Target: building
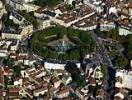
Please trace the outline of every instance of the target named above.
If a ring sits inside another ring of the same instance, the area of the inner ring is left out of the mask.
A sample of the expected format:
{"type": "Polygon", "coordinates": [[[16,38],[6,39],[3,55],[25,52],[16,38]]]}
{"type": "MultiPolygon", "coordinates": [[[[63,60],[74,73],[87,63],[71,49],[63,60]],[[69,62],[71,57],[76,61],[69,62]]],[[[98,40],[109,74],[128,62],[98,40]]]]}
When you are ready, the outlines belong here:
{"type": "Polygon", "coordinates": [[[120,93],[115,94],[114,99],[115,100],[123,100],[124,99],[124,95],[123,94],[119,92],[120,93]]]}
{"type": "Polygon", "coordinates": [[[38,10],[40,7],[36,5],[29,3],[24,3],[23,6],[24,10],[27,10],[25,11],[30,12],[38,10]]]}
{"type": "Polygon", "coordinates": [[[38,29],[44,29],[51,26],[51,20],[48,18],[50,17],[44,16],[40,18],[37,18],[38,25],[38,29]]]}
{"type": "Polygon", "coordinates": [[[130,28],[125,27],[127,28],[124,27],[119,27],[119,35],[125,35],[125,36],[129,34],[132,34],[132,29],[130,28]]]}
{"type": "Polygon", "coordinates": [[[19,44],[19,40],[14,41],[16,40],[12,41],[11,45],[10,46],[10,50],[13,51],[17,51],[18,49],[19,44]]]}
{"type": "Polygon", "coordinates": [[[105,91],[102,89],[98,89],[96,93],[96,99],[99,100],[104,100],[105,95],[105,91]]]}
{"type": "Polygon", "coordinates": [[[131,74],[132,76],[132,71],[120,70],[116,72],[116,76],[117,82],[115,83],[115,87],[122,88],[126,88],[132,90],[132,87],[131,82],[132,84],[132,79],[131,74]]]}
{"type": "Polygon", "coordinates": [[[63,76],[62,74],[62,82],[67,85],[68,84],[73,81],[72,80],[72,79],[70,75],[68,75],[64,74],[63,76]]]}
{"type": "Polygon", "coordinates": [[[0,100],[4,100],[6,94],[4,90],[1,89],[0,92],[0,100]]]}
{"type": "Polygon", "coordinates": [[[77,0],[64,0],[64,4],[65,3],[69,5],[72,5],[73,1],[75,2],[77,0]]]}
{"type": "Polygon", "coordinates": [[[4,76],[12,76],[14,72],[12,69],[8,68],[4,68],[4,76]]]}
{"type": "Polygon", "coordinates": [[[62,82],[62,81],[56,78],[51,78],[51,83],[53,84],[54,88],[56,88],[57,89],[60,85],[62,82]]]}
{"type": "Polygon", "coordinates": [[[14,79],[14,86],[18,86],[22,87],[22,81],[23,81],[21,77],[19,78],[20,77],[14,79]]]}
{"type": "Polygon", "coordinates": [[[103,73],[101,71],[101,66],[97,66],[94,70],[94,78],[101,80],[99,79],[103,78],[103,73]]]}
{"type": "Polygon", "coordinates": [[[33,25],[29,23],[25,23],[21,25],[20,28],[22,29],[21,34],[22,38],[23,38],[29,35],[33,32],[33,25]]]}
{"type": "Polygon", "coordinates": [[[43,88],[36,89],[34,92],[34,96],[44,95],[47,91],[48,93],[48,88],[47,87],[43,87],[43,88]]]}
{"type": "Polygon", "coordinates": [[[0,3],[0,19],[1,19],[4,13],[4,9],[3,8],[4,6],[1,0],[0,3]]]}
{"type": "Polygon", "coordinates": [[[1,33],[2,39],[16,39],[21,40],[27,36],[31,34],[30,33],[34,32],[33,31],[33,26],[29,21],[25,20],[25,18],[16,12],[12,12],[9,17],[11,21],[12,19],[14,23],[19,25],[19,27],[17,28],[8,28],[2,29],[2,35],[1,33]]]}
{"type": "Polygon", "coordinates": [[[19,93],[20,89],[15,87],[11,87],[10,86],[9,91],[6,92],[7,95],[6,96],[10,99],[19,99],[20,94],[19,93]]]}
{"type": "Polygon", "coordinates": [[[81,88],[77,88],[76,91],[75,91],[77,96],[82,100],[88,100],[88,89],[81,88]]]}
{"type": "Polygon", "coordinates": [[[3,67],[0,67],[0,88],[4,88],[4,71],[3,67]]]}
{"type": "Polygon", "coordinates": [[[21,40],[22,38],[22,34],[21,36],[22,29],[15,30],[13,29],[6,29],[2,30],[2,31],[1,35],[2,39],[16,39],[21,40]]]}
{"type": "Polygon", "coordinates": [[[35,0],[8,0],[7,3],[16,10],[26,10],[28,12],[34,11],[40,8],[39,6],[38,6],[27,2],[31,2],[35,0]]]}
{"type": "Polygon", "coordinates": [[[87,5],[96,10],[98,10],[99,5],[102,3],[102,0],[83,0],[83,3],[87,5]]]}
{"type": "Polygon", "coordinates": [[[70,90],[68,86],[65,86],[61,88],[61,90],[56,93],[56,97],[59,98],[63,99],[64,98],[69,96],[70,94],[70,90]]]}
{"type": "Polygon", "coordinates": [[[65,64],[61,64],[53,63],[45,62],[44,65],[46,69],[59,69],[64,70],[65,68],[65,64]]]}

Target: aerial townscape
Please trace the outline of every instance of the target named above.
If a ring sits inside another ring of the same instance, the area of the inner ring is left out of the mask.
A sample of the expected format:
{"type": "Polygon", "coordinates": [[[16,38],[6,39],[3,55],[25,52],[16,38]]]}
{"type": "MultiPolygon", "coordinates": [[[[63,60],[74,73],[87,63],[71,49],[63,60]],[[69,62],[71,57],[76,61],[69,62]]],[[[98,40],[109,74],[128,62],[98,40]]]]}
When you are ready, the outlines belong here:
{"type": "Polygon", "coordinates": [[[0,0],[0,100],[132,100],[132,0],[0,0]]]}

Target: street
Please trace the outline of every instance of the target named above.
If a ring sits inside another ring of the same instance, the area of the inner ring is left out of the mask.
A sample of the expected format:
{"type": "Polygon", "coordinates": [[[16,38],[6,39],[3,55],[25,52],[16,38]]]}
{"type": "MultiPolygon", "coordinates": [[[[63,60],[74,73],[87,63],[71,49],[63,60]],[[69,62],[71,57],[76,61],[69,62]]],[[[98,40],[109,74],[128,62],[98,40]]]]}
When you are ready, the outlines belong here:
{"type": "Polygon", "coordinates": [[[96,51],[96,56],[98,60],[99,58],[100,62],[101,63],[107,66],[108,67],[107,70],[108,68],[108,73],[106,77],[106,80],[104,85],[104,89],[106,92],[107,99],[108,97],[109,99],[110,100],[110,94],[108,93],[109,85],[110,85],[109,82],[114,79],[115,75],[115,70],[111,61],[111,58],[110,60],[108,53],[107,55],[107,51],[106,48],[105,48],[103,43],[101,39],[97,37],[96,33],[93,31],[92,30],[92,34],[91,32],[93,38],[95,41],[97,46],[96,51]]]}

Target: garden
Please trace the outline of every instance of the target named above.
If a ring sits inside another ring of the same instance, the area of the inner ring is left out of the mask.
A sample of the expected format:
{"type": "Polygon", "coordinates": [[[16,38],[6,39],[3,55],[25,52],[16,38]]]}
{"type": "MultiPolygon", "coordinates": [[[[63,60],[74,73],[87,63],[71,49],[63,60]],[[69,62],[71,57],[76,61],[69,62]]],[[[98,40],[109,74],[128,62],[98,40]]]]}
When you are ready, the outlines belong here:
{"type": "Polygon", "coordinates": [[[39,56],[43,57],[45,59],[49,59],[49,60],[53,59],[58,60],[64,60],[62,61],[69,60],[78,60],[82,55],[83,57],[87,54],[94,52],[95,48],[95,42],[92,37],[90,33],[85,31],[77,30],[70,28],[66,28],[62,26],[56,26],[54,27],[50,27],[38,32],[34,33],[31,40],[31,47],[33,52],[39,56]]]}

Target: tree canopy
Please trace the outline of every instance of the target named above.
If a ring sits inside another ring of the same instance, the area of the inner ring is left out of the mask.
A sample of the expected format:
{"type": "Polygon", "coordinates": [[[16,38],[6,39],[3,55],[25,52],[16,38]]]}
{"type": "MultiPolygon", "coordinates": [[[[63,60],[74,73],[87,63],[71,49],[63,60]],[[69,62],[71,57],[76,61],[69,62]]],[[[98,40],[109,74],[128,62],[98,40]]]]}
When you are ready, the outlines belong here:
{"type": "Polygon", "coordinates": [[[72,62],[68,62],[66,66],[65,67],[66,70],[70,73],[71,73],[72,80],[77,83],[78,86],[84,86],[85,82],[83,79],[83,76],[82,78],[81,73],[79,69],[78,69],[76,64],[72,62]]]}
{"type": "Polygon", "coordinates": [[[97,32],[100,34],[97,34],[101,37],[106,38],[111,38],[115,40],[119,41],[119,43],[121,43],[124,48],[124,49],[123,53],[125,57],[117,57],[116,62],[116,64],[117,62],[120,67],[123,66],[121,67],[128,65],[128,60],[131,60],[132,58],[132,41],[131,43],[132,39],[132,34],[126,35],[128,36],[123,36],[119,35],[119,34],[118,30],[114,29],[113,29],[110,31],[97,32]]]}
{"type": "Polygon", "coordinates": [[[8,14],[4,14],[2,18],[2,22],[3,22],[5,26],[11,28],[11,27],[17,29],[18,29],[19,25],[20,24],[16,24],[12,21],[14,20],[9,19],[8,15],[9,16],[8,14]]]}
{"type": "Polygon", "coordinates": [[[54,6],[58,4],[64,0],[35,0],[34,3],[40,6],[44,6],[42,7],[47,6],[54,6]]]}
{"type": "Polygon", "coordinates": [[[53,27],[47,28],[41,31],[34,34],[32,39],[31,42],[31,47],[34,52],[39,55],[43,57],[49,59],[47,58],[57,59],[62,58],[64,60],[75,60],[79,59],[80,55],[80,51],[81,51],[83,56],[84,56],[88,53],[89,53],[93,52],[96,44],[91,35],[89,32],[77,30],[70,28],[66,28],[62,26],[55,26],[57,27],[53,27]],[[46,45],[50,43],[50,42],[54,42],[63,38],[64,34],[65,35],[68,37],[69,41],[75,44],[75,46],[71,46],[71,48],[64,53],[60,55],[60,53],[58,56],[58,52],[55,48],[48,46],[50,45],[46,45]]]}
{"type": "Polygon", "coordinates": [[[24,17],[27,19],[25,20],[27,20],[33,24],[34,28],[37,28],[38,26],[37,20],[35,16],[34,17],[34,12],[30,12],[28,13],[24,10],[19,12],[21,13],[20,14],[24,17]]]}

